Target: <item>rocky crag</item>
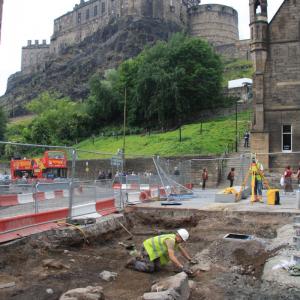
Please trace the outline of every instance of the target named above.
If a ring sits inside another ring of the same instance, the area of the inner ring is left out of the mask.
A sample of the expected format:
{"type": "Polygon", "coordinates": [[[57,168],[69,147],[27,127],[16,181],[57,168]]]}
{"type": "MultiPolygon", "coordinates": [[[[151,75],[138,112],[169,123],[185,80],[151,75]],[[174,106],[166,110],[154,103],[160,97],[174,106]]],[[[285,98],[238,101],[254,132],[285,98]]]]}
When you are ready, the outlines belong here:
{"type": "Polygon", "coordinates": [[[178,24],[170,22],[165,22],[151,18],[134,19],[133,17],[126,17],[126,18],[115,20],[85,39],[79,44],[64,49],[60,56],[47,62],[43,70],[29,74],[18,72],[9,77],[6,94],[0,98],[0,105],[13,116],[26,114],[25,104],[36,97],[42,92],[47,91],[56,91],[75,100],[87,98],[89,89],[88,83],[91,76],[98,72],[103,72],[104,70],[117,67],[122,61],[135,56],[141,52],[146,45],[152,45],[158,40],[167,40],[171,34],[184,30],[178,24]]]}

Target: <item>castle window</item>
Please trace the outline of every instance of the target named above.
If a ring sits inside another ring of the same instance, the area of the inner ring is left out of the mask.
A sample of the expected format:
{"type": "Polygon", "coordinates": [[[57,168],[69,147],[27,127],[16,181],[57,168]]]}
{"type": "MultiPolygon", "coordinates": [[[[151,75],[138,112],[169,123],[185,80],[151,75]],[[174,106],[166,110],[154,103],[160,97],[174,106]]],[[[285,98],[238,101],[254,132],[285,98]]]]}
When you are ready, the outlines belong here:
{"type": "Polygon", "coordinates": [[[170,6],[170,12],[175,13],[175,6],[171,5],[170,6]]]}
{"type": "Polygon", "coordinates": [[[86,20],[89,20],[89,9],[87,9],[86,12],[86,20]]]}
{"type": "Polygon", "coordinates": [[[291,152],[292,150],[292,126],[290,125],[282,125],[282,152],[291,152]]]}
{"type": "Polygon", "coordinates": [[[79,12],[77,16],[77,23],[80,24],[81,22],[81,13],[79,12]]]}
{"type": "Polygon", "coordinates": [[[205,8],[209,11],[212,10],[212,6],[210,5],[209,5],[205,8]]]}
{"type": "Polygon", "coordinates": [[[105,3],[103,1],[102,6],[102,11],[101,9],[103,15],[105,12],[105,3]]]}
{"type": "Polygon", "coordinates": [[[98,6],[95,6],[94,9],[94,17],[96,17],[98,13],[98,6]]]}

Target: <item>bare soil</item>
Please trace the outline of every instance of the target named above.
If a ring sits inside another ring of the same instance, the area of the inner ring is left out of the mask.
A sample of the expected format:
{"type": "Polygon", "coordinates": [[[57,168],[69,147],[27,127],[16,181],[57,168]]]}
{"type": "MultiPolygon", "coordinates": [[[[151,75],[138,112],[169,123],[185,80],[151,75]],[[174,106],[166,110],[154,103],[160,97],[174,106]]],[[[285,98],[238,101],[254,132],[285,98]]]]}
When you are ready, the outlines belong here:
{"type": "Polygon", "coordinates": [[[191,300],[212,299],[300,299],[300,290],[285,288],[261,281],[261,277],[265,261],[275,253],[265,251],[265,243],[276,236],[276,228],[290,222],[290,217],[284,216],[265,217],[230,215],[202,216],[194,219],[189,225],[186,219],[181,222],[177,219],[151,220],[131,213],[127,215],[128,221],[127,226],[134,234],[132,241],[124,230],[117,232],[112,236],[100,237],[89,245],[83,244],[77,246],[52,248],[48,246],[42,247],[40,243],[35,243],[33,239],[25,240],[21,243],[13,244],[9,247],[0,246],[0,283],[15,282],[14,287],[0,289],[0,299],[49,300],[59,299],[60,295],[70,289],[92,285],[99,285],[103,287],[106,299],[125,300],[137,299],[150,289],[153,282],[159,279],[174,275],[174,268],[170,265],[158,273],[148,274],[135,272],[124,267],[125,262],[130,258],[129,251],[118,243],[122,242],[129,244],[134,243],[138,249],[143,240],[157,233],[172,231],[182,225],[189,229],[191,236],[186,246],[192,255],[197,255],[206,249],[211,265],[210,269],[193,279],[196,283],[191,296],[191,300]],[[223,239],[224,235],[233,232],[253,235],[259,239],[250,241],[229,241],[223,239]],[[116,280],[111,282],[105,282],[97,276],[104,270],[112,271],[118,273],[116,280]],[[46,267],[44,259],[54,259],[57,267],[46,267]],[[52,289],[54,293],[47,293],[46,289],[52,289]]]}

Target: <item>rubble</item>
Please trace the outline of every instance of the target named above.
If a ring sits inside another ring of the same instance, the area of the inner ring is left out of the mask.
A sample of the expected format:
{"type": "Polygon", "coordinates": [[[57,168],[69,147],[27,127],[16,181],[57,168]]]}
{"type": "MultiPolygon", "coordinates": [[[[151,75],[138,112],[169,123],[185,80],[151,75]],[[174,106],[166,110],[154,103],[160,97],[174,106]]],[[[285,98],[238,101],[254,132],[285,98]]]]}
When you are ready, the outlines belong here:
{"type": "Polygon", "coordinates": [[[59,299],[60,300],[104,300],[105,298],[103,293],[103,289],[101,286],[97,286],[93,287],[91,286],[89,286],[85,288],[79,288],[70,290],[63,294],[59,299]]]}
{"type": "Polygon", "coordinates": [[[151,287],[151,292],[143,294],[143,299],[146,300],[188,300],[190,296],[190,289],[188,277],[186,273],[182,272],[173,276],[163,279],[156,283],[151,287]]]}
{"type": "Polygon", "coordinates": [[[108,282],[111,281],[115,280],[118,274],[117,273],[104,270],[105,271],[102,271],[99,275],[100,278],[108,282]]]}

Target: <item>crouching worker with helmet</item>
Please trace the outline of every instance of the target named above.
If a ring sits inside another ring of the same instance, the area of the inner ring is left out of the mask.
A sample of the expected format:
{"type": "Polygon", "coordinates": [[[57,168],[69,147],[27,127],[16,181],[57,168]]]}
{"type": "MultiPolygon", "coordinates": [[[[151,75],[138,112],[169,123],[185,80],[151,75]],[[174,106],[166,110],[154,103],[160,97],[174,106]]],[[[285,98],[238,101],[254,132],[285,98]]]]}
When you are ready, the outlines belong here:
{"type": "Polygon", "coordinates": [[[174,234],[166,234],[153,237],[148,239],[143,242],[141,253],[141,257],[133,258],[126,264],[126,267],[131,268],[138,271],[143,272],[151,273],[160,270],[162,266],[166,265],[170,260],[176,267],[178,272],[183,271],[189,275],[193,275],[192,271],[188,268],[184,267],[184,265],[179,261],[175,255],[175,251],[179,250],[184,257],[191,263],[196,263],[190,256],[187,252],[182,245],[182,243],[186,242],[189,237],[189,232],[185,229],[180,229],[174,234]]]}

